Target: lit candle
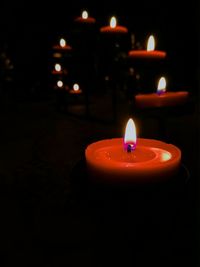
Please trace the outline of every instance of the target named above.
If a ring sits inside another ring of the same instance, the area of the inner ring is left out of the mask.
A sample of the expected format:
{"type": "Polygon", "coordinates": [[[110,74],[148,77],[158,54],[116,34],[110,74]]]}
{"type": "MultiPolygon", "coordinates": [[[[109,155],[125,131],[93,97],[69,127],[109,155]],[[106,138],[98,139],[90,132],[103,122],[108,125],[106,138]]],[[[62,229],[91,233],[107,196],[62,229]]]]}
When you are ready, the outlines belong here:
{"type": "Polygon", "coordinates": [[[189,94],[187,91],[167,92],[166,89],[166,79],[163,77],[161,77],[158,82],[157,91],[156,93],[146,94],[139,94],[135,96],[135,103],[137,107],[143,108],[158,107],[162,107],[173,106],[182,105],[187,101],[189,94]]]}
{"type": "Polygon", "coordinates": [[[128,33],[128,29],[127,28],[123,26],[117,25],[117,20],[114,16],[112,17],[111,17],[110,21],[110,25],[108,26],[102,27],[100,30],[101,33],[117,33],[121,34],[128,33]]]}
{"type": "Polygon", "coordinates": [[[76,18],[75,21],[79,23],[88,24],[94,24],[96,22],[95,18],[91,17],[89,17],[88,12],[85,10],[83,11],[81,16],[76,18]]]}
{"type": "MultiPolygon", "coordinates": [[[[72,49],[70,45],[69,46],[64,38],[62,38],[59,40],[59,44],[58,44],[54,46],[53,47],[54,50],[61,51],[71,50],[72,49]]],[[[56,56],[59,57],[61,56],[56,56]]]]}
{"type": "Polygon", "coordinates": [[[68,86],[65,86],[62,80],[58,80],[55,87],[54,88],[54,89],[59,90],[64,90],[68,91],[69,87],[68,89],[68,86]]]}
{"type": "Polygon", "coordinates": [[[75,83],[73,86],[73,89],[69,90],[70,95],[71,94],[76,94],[74,95],[81,94],[82,93],[82,89],[81,91],[79,84],[75,83]]]}
{"type": "Polygon", "coordinates": [[[107,183],[137,183],[161,181],[174,177],[179,170],[181,159],[181,153],[180,149],[173,145],[160,141],[152,139],[148,139],[136,138],[135,126],[133,121],[131,118],[128,122],[124,138],[118,138],[103,140],[90,144],[85,151],[86,162],[89,176],[92,180],[107,183]]]}
{"type": "Polygon", "coordinates": [[[62,74],[63,72],[62,73],[62,68],[60,64],[58,63],[57,62],[54,66],[54,71],[53,69],[52,74],[62,74]]]}
{"type": "Polygon", "coordinates": [[[133,50],[129,51],[129,57],[132,58],[149,59],[162,59],[166,57],[166,52],[157,50],[155,50],[155,40],[152,34],[148,39],[147,45],[147,49],[145,50],[133,50]]]}

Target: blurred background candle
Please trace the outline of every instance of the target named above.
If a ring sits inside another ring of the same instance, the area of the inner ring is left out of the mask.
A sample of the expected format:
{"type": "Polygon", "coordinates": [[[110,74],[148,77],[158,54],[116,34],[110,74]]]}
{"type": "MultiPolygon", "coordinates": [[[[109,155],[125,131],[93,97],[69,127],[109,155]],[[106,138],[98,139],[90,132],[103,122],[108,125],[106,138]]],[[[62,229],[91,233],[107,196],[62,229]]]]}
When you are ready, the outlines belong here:
{"type": "Polygon", "coordinates": [[[61,38],[59,42],[59,44],[53,46],[53,49],[59,51],[63,51],[64,50],[65,51],[73,49],[71,47],[71,46],[67,44],[66,40],[63,38],[61,38]]]}
{"type": "Polygon", "coordinates": [[[58,63],[56,63],[52,72],[52,74],[58,74],[58,75],[63,73],[61,65],[58,63]]]}
{"type": "Polygon", "coordinates": [[[77,95],[82,93],[82,89],[81,91],[79,84],[76,83],[73,85],[73,89],[69,90],[70,95],[71,94],[73,94],[77,95]]]}
{"type": "Polygon", "coordinates": [[[112,16],[114,17],[111,17],[109,26],[105,26],[100,28],[100,32],[103,33],[117,33],[121,34],[128,33],[128,29],[127,28],[123,26],[117,25],[117,21],[116,17],[112,16]]]}
{"type": "Polygon", "coordinates": [[[81,16],[76,18],[75,21],[80,23],[87,24],[94,24],[96,22],[95,18],[89,16],[88,11],[85,10],[83,11],[81,16]]]}
{"type": "Polygon", "coordinates": [[[133,58],[144,59],[162,59],[166,57],[166,53],[165,51],[155,50],[155,40],[153,35],[151,35],[148,39],[147,45],[147,49],[145,50],[133,50],[129,51],[129,57],[133,58]]]}
{"type": "Polygon", "coordinates": [[[146,94],[139,94],[135,96],[135,102],[136,106],[141,108],[160,107],[175,106],[184,104],[187,100],[189,95],[190,94],[186,91],[166,92],[166,81],[165,77],[161,77],[158,82],[157,91],[156,93],[146,94]]]}

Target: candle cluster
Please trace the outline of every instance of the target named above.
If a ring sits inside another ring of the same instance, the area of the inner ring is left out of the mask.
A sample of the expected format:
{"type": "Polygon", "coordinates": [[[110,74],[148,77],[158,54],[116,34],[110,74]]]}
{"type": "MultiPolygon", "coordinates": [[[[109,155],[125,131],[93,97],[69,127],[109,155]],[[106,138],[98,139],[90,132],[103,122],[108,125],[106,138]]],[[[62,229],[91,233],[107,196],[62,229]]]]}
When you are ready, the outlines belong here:
{"type": "MultiPolygon", "coordinates": [[[[137,138],[135,122],[129,118],[123,138],[118,138],[102,140],[89,145],[85,151],[85,155],[89,177],[94,181],[99,181],[109,183],[135,183],[158,182],[175,177],[179,170],[181,161],[181,152],[179,148],[174,145],[158,140],[150,139],[137,138]]],[[[155,66],[166,60],[167,55],[166,51],[156,50],[157,43],[154,36],[150,35],[147,41],[146,49],[136,49],[136,47],[130,51],[121,49],[121,45],[128,35],[129,31],[127,27],[119,25],[116,17],[110,17],[109,26],[104,26],[99,29],[104,47],[101,48],[103,52],[98,61],[99,63],[106,54],[107,60],[102,73],[106,75],[105,81],[112,81],[112,96],[114,115],[116,115],[116,92],[119,85],[123,87],[123,80],[121,84],[119,78],[122,72],[120,62],[125,59],[131,64],[132,73],[136,73],[139,81],[143,75],[147,79],[148,74],[151,78],[155,75],[152,71],[155,66]]],[[[93,47],[88,37],[93,36],[95,27],[96,19],[90,16],[85,9],[80,17],[75,18],[76,30],[80,35],[77,39],[77,47],[75,42],[74,50],[79,52],[78,56],[75,53],[76,68],[81,70],[85,96],[88,111],[88,99],[90,83],[93,74],[85,68],[89,66],[96,54],[96,50],[92,56],[93,47]],[[80,36],[83,37],[80,43],[80,36]],[[83,60],[79,60],[81,56],[83,60]]],[[[135,107],[139,109],[148,108],[157,108],[174,106],[185,103],[188,96],[188,92],[168,92],[167,83],[165,78],[162,74],[158,81],[156,90],[150,86],[151,93],[132,92],[128,99],[135,103],[135,107]]],[[[76,82],[71,86],[65,86],[66,82],[62,78],[64,73],[67,76],[70,70],[66,70],[60,62],[55,62],[53,73],[57,78],[57,88],[62,89],[75,97],[82,94],[82,89],[76,82]]],[[[60,50],[57,45],[53,47],[57,52],[64,51],[71,52],[72,49],[66,43],[63,37],[60,41],[60,50]]],[[[60,58],[65,59],[61,54],[60,58]]],[[[97,66],[95,61],[95,67],[97,66]]]]}

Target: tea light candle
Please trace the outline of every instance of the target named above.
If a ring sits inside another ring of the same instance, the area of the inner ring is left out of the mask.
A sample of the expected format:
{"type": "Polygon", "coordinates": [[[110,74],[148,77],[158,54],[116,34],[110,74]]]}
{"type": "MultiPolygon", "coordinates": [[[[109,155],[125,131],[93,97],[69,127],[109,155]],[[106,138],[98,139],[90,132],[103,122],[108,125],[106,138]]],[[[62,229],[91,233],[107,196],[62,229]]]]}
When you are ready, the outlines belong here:
{"type": "Polygon", "coordinates": [[[78,95],[82,93],[82,91],[77,83],[76,82],[73,86],[73,89],[69,90],[69,93],[74,95],[78,95]]]}
{"type": "Polygon", "coordinates": [[[175,106],[183,104],[187,101],[189,94],[187,91],[167,92],[166,91],[166,79],[163,77],[161,77],[158,83],[157,92],[158,93],[146,94],[139,94],[135,96],[135,103],[137,107],[142,108],[160,107],[175,106]]]}
{"type": "Polygon", "coordinates": [[[127,124],[124,138],[118,138],[103,140],[90,144],[85,151],[85,155],[88,173],[90,179],[100,182],[111,183],[138,183],[162,181],[172,178],[179,170],[181,159],[181,153],[180,149],[173,145],[158,140],[150,139],[137,138],[136,135],[135,125],[132,119],[130,119],[127,124]]]}
{"type": "Polygon", "coordinates": [[[71,46],[70,46],[67,44],[65,39],[63,38],[61,38],[59,42],[59,45],[57,45],[53,46],[53,48],[54,50],[67,51],[72,49],[71,46]]]}
{"type": "Polygon", "coordinates": [[[62,80],[58,80],[56,84],[56,86],[54,86],[54,89],[57,90],[63,90],[68,91],[69,89],[69,87],[65,85],[64,84],[62,80]]]}
{"type": "Polygon", "coordinates": [[[52,74],[54,74],[58,75],[63,73],[61,65],[58,63],[56,63],[54,67],[54,71],[53,69],[52,74]]]}
{"type": "Polygon", "coordinates": [[[102,33],[106,33],[117,34],[115,33],[123,34],[128,33],[128,29],[127,28],[123,26],[117,25],[117,21],[115,17],[113,16],[110,20],[110,24],[111,25],[100,28],[100,32],[102,33]]]}
{"type": "Polygon", "coordinates": [[[166,57],[166,52],[164,51],[155,50],[155,40],[152,34],[148,39],[147,46],[147,50],[133,50],[129,51],[129,54],[128,54],[130,58],[139,59],[162,59],[166,57]]]}
{"type": "Polygon", "coordinates": [[[75,21],[80,23],[87,24],[94,24],[96,22],[95,18],[91,17],[89,17],[88,13],[85,9],[82,13],[82,16],[75,19],[75,21]]]}

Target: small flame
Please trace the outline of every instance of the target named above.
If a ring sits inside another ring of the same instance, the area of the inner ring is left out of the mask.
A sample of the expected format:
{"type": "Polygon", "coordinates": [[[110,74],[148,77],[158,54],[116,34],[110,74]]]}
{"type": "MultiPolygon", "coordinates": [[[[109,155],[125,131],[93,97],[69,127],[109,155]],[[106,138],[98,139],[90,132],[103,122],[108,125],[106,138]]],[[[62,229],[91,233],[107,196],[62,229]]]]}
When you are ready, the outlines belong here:
{"type": "Polygon", "coordinates": [[[87,11],[83,11],[82,13],[82,17],[83,19],[87,19],[88,17],[88,12],[87,11]]]}
{"type": "Polygon", "coordinates": [[[74,91],[78,91],[79,89],[79,85],[78,84],[74,84],[73,87],[73,88],[74,91]]]}
{"type": "Polygon", "coordinates": [[[63,87],[63,83],[60,79],[58,82],[57,80],[57,85],[59,88],[63,87]]]}
{"type": "Polygon", "coordinates": [[[65,47],[66,46],[66,42],[65,39],[61,38],[60,41],[60,45],[61,47],[65,47]]]}
{"type": "Polygon", "coordinates": [[[158,95],[165,93],[166,89],[166,79],[163,77],[162,76],[159,80],[157,88],[157,94],[160,94],[158,95]]]}
{"type": "Polygon", "coordinates": [[[61,70],[61,65],[59,64],[55,64],[55,70],[58,72],[62,71],[61,70]]]}
{"type": "Polygon", "coordinates": [[[115,28],[117,24],[117,21],[115,17],[113,16],[110,20],[110,26],[111,28],[115,28]]]}
{"type": "Polygon", "coordinates": [[[127,124],[126,126],[124,140],[124,149],[128,152],[133,152],[131,151],[135,150],[136,146],[136,140],[137,142],[136,133],[136,129],[134,121],[131,119],[129,119],[127,124]]]}
{"type": "Polygon", "coordinates": [[[155,47],[155,40],[152,34],[148,39],[147,46],[147,51],[154,51],[155,47]]]}

